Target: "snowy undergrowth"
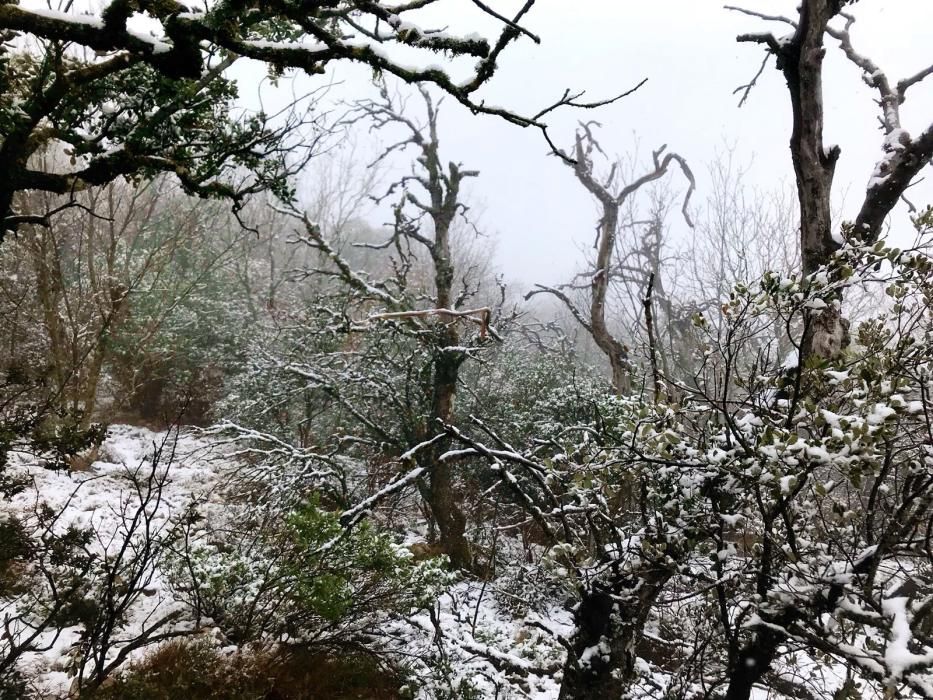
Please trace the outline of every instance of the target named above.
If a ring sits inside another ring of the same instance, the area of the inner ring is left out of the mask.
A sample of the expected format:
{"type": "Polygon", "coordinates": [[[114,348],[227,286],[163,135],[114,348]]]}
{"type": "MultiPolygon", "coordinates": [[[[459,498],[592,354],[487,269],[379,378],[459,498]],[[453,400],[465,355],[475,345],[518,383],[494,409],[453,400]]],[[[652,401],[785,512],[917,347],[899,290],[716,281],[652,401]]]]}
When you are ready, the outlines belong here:
{"type": "MultiPolygon", "coordinates": [[[[15,496],[8,505],[7,514],[28,522],[35,519],[38,505],[44,504],[57,514],[53,528],[60,535],[70,527],[85,528],[95,533],[86,546],[88,553],[99,559],[118,556],[128,530],[133,528],[132,516],[145,496],[136,487],[141,482],[164,483],[157,498],[151,498],[145,507],[152,517],[146,526],[150,533],[166,532],[197,502],[203,512],[224,508],[217,494],[218,474],[216,466],[205,457],[207,444],[193,435],[156,433],[140,427],[113,426],[94,461],[86,471],[75,472],[49,471],[28,454],[13,454],[11,473],[28,476],[30,486],[15,496]],[[153,454],[160,454],[161,459],[153,466],[153,454]]],[[[35,641],[38,648],[50,647],[45,651],[25,653],[20,660],[20,669],[35,693],[43,698],[66,695],[72,687],[77,653],[82,637],[82,626],[74,625],[63,628],[50,627],[35,641]]],[[[167,616],[175,616],[162,630],[169,632],[190,628],[190,621],[184,619],[182,605],[174,598],[158,560],[140,574],[140,594],[132,602],[118,636],[124,639],[136,639],[146,627],[167,616]]],[[[2,602],[2,614],[13,617],[24,600],[20,597],[2,602]]],[[[146,652],[142,647],[127,655],[127,663],[146,652]]],[[[118,640],[110,652],[111,659],[119,653],[121,646],[118,640]]],[[[133,537],[130,546],[139,546],[139,537],[133,537]]]]}
{"type": "Polygon", "coordinates": [[[396,639],[395,650],[401,658],[409,658],[414,676],[425,681],[417,694],[418,698],[533,698],[547,700],[558,698],[564,650],[557,640],[558,636],[568,638],[572,631],[570,614],[555,604],[541,611],[529,610],[523,615],[515,615],[507,604],[507,594],[493,582],[460,581],[438,599],[432,610],[422,612],[406,620],[393,621],[385,627],[386,634],[396,639]]]}
{"type": "MultiPolygon", "coordinates": [[[[522,566],[505,569],[492,581],[457,578],[428,608],[409,615],[388,615],[377,623],[371,643],[410,670],[410,693],[420,698],[461,697],[537,698],[547,700],[558,696],[564,650],[557,638],[571,635],[570,616],[557,600],[528,599],[521,590],[522,566]]],[[[166,434],[130,426],[113,426],[92,464],[84,471],[58,472],[46,470],[36,458],[22,453],[13,454],[11,472],[28,478],[30,485],[9,502],[6,514],[28,522],[42,503],[57,514],[53,527],[60,535],[73,526],[94,532],[86,550],[101,560],[118,555],[132,522],[127,521],[142,500],[137,486],[151,478],[163,485],[158,495],[142,509],[151,515],[150,532],[167,532],[196,511],[200,522],[227,523],[243,505],[228,502],[224,490],[236,465],[219,458],[210,439],[188,432],[166,434]],[[153,454],[160,455],[153,470],[153,454]]],[[[188,603],[173,585],[171,557],[163,556],[139,577],[140,594],[133,598],[105,661],[120,661],[115,673],[153,649],[144,644],[119,659],[124,641],[138,638],[154,622],[169,618],[159,633],[200,632],[232,652],[234,648],[206,618],[197,631],[188,603]]],[[[46,698],[64,697],[73,691],[84,631],[80,624],[60,628],[50,626],[35,642],[42,651],[26,652],[20,659],[19,668],[35,696],[46,698]]],[[[0,613],[15,618],[25,600],[14,596],[0,602],[0,613]]],[[[412,530],[402,541],[419,539],[412,530]]]]}
{"type": "MultiPolygon", "coordinates": [[[[552,700],[558,697],[567,645],[573,634],[571,592],[541,581],[542,564],[525,564],[520,552],[505,551],[515,544],[503,537],[495,576],[486,581],[452,575],[444,589],[421,610],[376,614],[367,628],[367,643],[406,669],[409,682],[400,694],[425,700],[443,698],[530,698],[552,700]]],[[[129,426],[113,426],[94,461],[85,472],[50,472],[27,454],[15,454],[11,471],[29,478],[31,486],[13,498],[6,515],[29,521],[41,501],[58,514],[53,527],[61,534],[70,526],[86,528],[97,534],[86,546],[96,557],[113,556],[126,538],[127,516],[140,501],[140,476],[163,484],[158,497],[143,509],[151,514],[150,532],[168,531],[196,511],[199,537],[235,521],[246,506],[227,489],[238,464],[230,461],[211,439],[193,433],[167,434],[129,426]],[[153,454],[161,455],[153,470],[153,454]]],[[[177,561],[165,555],[140,577],[140,594],[132,599],[115,643],[106,649],[107,661],[119,660],[116,673],[154,648],[147,643],[118,659],[124,646],[119,640],[135,640],[156,621],[169,620],[159,630],[167,634],[197,632],[231,653],[236,648],[207,617],[195,622],[189,601],[176,585],[177,561]]],[[[83,635],[81,624],[60,628],[50,627],[35,642],[43,650],[23,654],[19,666],[35,696],[45,698],[62,698],[74,690],[83,635]]],[[[836,687],[844,675],[842,667],[824,660],[819,664],[800,649],[776,669],[780,675],[806,687],[836,687]]],[[[651,698],[670,691],[673,678],[661,668],[644,660],[639,663],[641,680],[632,686],[633,697],[651,698]]],[[[680,628],[681,638],[690,638],[689,627],[699,624],[696,609],[675,604],[662,625],[658,619],[648,624],[647,635],[671,638],[671,623],[680,628]]],[[[423,539],[417,523],[411,523],[398,538],[400,551],[406,552],[423,539]]],[[[1,613],[14,619],[23,597],[0,601],[1,613]]]]}

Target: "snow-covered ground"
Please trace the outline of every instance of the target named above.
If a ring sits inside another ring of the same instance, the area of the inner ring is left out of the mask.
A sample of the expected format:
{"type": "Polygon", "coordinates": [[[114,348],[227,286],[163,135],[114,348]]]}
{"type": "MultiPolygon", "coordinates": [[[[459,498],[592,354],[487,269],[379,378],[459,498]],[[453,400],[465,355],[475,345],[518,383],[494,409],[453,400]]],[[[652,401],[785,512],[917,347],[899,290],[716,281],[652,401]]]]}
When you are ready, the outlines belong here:
{"type": "MultiPolygon", "coordinates": [[[[430,697],[439,684],[465,692],[467,686],[482,697],[553,699],[557,697],[564,651],[554,635],[570,636],[570,615],[553,601],[522,599],[522,567],[517,567],[492,582],[462,579],[455,582],[437,601],[433,611],[384,622],[379,645],[397,653],[399,660],[409,665],[421,686],[419,696],[430,697]]],[[[199,514],[209,519],[230,514],[223,492],[233,465],[218,456],[212,441],[193,432],[159,433],[138,427],[113,425],[95,460],[85,471],[55,472],[43,468],[33,456],[14,452],[10,472],[28,475],[32,485],[14,498],[5,511],[28,521],[41,501],[60,514],[54,528],[62,532],[70,525],[91,526],[98,536],[88,547],[97,554],[110,553],[126,539],[126,515],[139,505],[140,498],[133,481],[165,478],[160,498],[149,505],[154,529],[168,526],[180,520],[196,501],[199,514]],[[153,454],[162,454],[153,470],[153,454]]],[[[38,698],[66,697],[74,683],[74,653],[82,629],[72,626],[59,632],[47,631],[39,640],[39,646],[51,645],[47,651],[26,653],[19,666],[38,698]]],[[[184,612],[184,603],[176,598],[165,574],[157,565],[131,608],[121,636],[132,639],[145,626],[174,611],[184,612]]],[[[0,601],[0,614],[15,613],[15,603],[0,601]]],[[[145,647],[130,654],[122,666],[149,651],[145,647]]],[[[183,615],[168,628],[193,625],[183,615]]]]}
{"type": "MultiPolygon", "coordinates": [[[[560,591],[551,591],[547,600],[540,597],[549,587],[532,578],[542,575],[541,564],[525,565],[518,551],[490,582],[460,577],[437,600],[432,610],[383,620],[374,643],[410,668],[421,698],[460,696],[470,691],[476,697],[554,700],[558,697],[566,642],[573,633],[569,611],[560,591]]],[[[88,548],[97,555],[112,554],[126,539],[127,515],[137,511],[141,496],[137,485],[165,479],[159,498],[147,504],[153,530],[174,525],[196,504],[198,515],[220,523],[240,506],[227,501],[225,490],[235,466],[212,439],[193,432],[161,433],[124,425],[112,427],[96,458],[86,471],[54,472],[43,468],[33,456],[15,452],[10,471],[28,476],[32,485],[12,499],[5,511],[27,521],[34,517],[39,501],[61,514],[53,526],[61,533],[70,525],[89,527],[98,534],[88,548]],[[153,469],[153,455],[161,456],[153,469]]],[[[80,626],[58,631],[48,631],[37,641],[48,650],[24,654],[19,665],[38,698],[65,698],[73,686],[75,650],[80,638],[80,626]]],[[[119,636],[130,640],[153,622],[174,612],[179,614],[164,629],[191,629],[194,623],[183,600],[178,599],[164,570],[156,563],[133,602],[119,636]]],[[[841,681],[842,668],[799,658],[787,676],[812,687],[836,687],[841,681]]],[[[670,681],[644,663],[645,686],[640,697],[649,698],[670,681]]],[[[0,601],[0,615],[15,615],[16,602],[0,601]]],[[[414,531],[409,531],[401,543],[409,546],[422,538],[414,531]]],[[[145,647],[131,653],[120,668],[152,649],[145,647]]],[[[760,692],[755,699],[779,696],[760,692]]],[[[109,656],[117,654],[121,645],[116,644],[109,656]]]]}
{"type": "MultiPolygon", "coordinates": [[[[13,453],[10,472],[28,475],[33,485],[13,498],[5,511],[27,520],[34,517],[36,504],[41,501],[60,514],[54,528],[62,533],[70,525],[91,526],[97,535],[88,548],[96,554],[110,553],[121,544],[126,527],[122,505],[131,509],[140,502],[132,477],[166,479],[160,499],[151,505],[153,527],[163,527],[181,517],[196,498],[202,509],[221,508],[217,462],[208,458],[208,443],[190,433],[156,433],[144,428],[120,425],[111,427],[96,459],[86,471],[56,472],[42,468],[29,454],[13,453]],[[153,455],[160,451],[161,459],[153,471],[153,455]]],[[[68,672],[80,628],[64,629],[47,651],[26,654],[21,661],[21,670],[40,697],[66,696],[73,680],[68,672]]],[[[132,637],[145,625],[181,607],[171,594],[162,571],[157,566],[131,609],[124,636],[132,637]]],[[[56,632],[48,631],[38,641],[40,647],[53,640],[56,632]]],[[[12,613],[14,604],[3,602],[2,614],[12,613]]]]}
{"type": "Polygon", "coordinates": [[[414,616],[411,620],[395,622],[386,631],[409,641],[398,650],[405,655],[414,653],[421,661],[415,664],[415,671],[421,665],[433,676],[422,690],[422,697],[432,697],[432,686],[443,682],[465,694],[468,689],[482,698],[554,700],[558,697],[564,650],[556,641],[555,635],[569,637],[572,630],[568,612],[556,607],[524,610],[520,615],[502,605],[507,596],[493,584],[474,581],[460,581],[438,599],[433,615],[427,612],[414,616]]]}

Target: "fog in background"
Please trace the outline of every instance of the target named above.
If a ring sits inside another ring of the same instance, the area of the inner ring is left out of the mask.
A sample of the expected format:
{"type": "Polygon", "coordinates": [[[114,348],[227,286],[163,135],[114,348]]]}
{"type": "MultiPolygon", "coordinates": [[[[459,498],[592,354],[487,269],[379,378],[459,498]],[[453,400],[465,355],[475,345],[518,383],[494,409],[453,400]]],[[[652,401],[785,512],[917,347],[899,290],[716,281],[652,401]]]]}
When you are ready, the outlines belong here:
{"type": "MultiPolygon", "coordinates": [[[[632,88],[646,77],[648,81],[632,95],[593,111],[562,108],[548,117],[551,136],[559,146],[570,149],[579,120],[598,120],[600,141],[609,156],[637,153],[647,166],[652,150],[664,144],[686,157],[698,180],[690,210],[700,219],[709,193],[707,165],[731,151],[737,167],[748,168],[746,183],[767,192],[794,183],[788,143],[791,126],[790,103],[783,77],[771,60],[742,108],[735,89],[751,81],[761,64],[765,52],[761,45],[736,43],[738,33],[772,31],[779,37],[791,28],[738,13],[709,0],[573,0],[539,0],[522,24],[542,38],[539,46],[524,36],[504,52],[495,78],[479,92],[478,99],[528,115],[556,101],[567,88],[586,91],[582,101],[604,99],[632,88]]],[[[597,208],[566,165],[551,154],[539,131],[519,128],[492,116],[475,116],[449,98],[443,102],[441,125],[443,156],[479,170],[480,177],[469,183],[469,196],[479,228],[495,242],[496,263],[509,279],[522,285],[563,282],[582,265],[581,248],[592,246],[597,208]]],[[[862,82],[860,73],[828,36],[825,81],[825,141],[842,147],[834,185],[836,204],[844,219],[853,217],[868,179],[881,153],[882,136],[877,119],[876,94],[862,82]]],[[[894,3],[857,3],[848,9],[858,18],[851,31],[855,48],[879,64],[893,82],[921,70],[933,28],[933,1],[898,0],[894,3]]],[[[243,102],[256,105],[258,95],[267,108],[333,80],[327,103],[373,95],[371,71],[344,65],[325,78],[297,77],[271,89],[260,66],[239,67],[243,102]]],[[[424,28],[448,27],[459,35],[475,31],[491,37],[499,28],[468,1],[444,4],[445,13],[432,24],[424,12],[424,28]]],[[[933,107],[933,83],[926,81],[910,90],[901,115],[906,130],[915,134],[933,107]]],[[[786,0],[749,0],[741,6],[765,13],[794,16],[796,3],[786,0]]],[[[933,184],[928,178],[911,189],[911,199],[918,207],[933,202],[933,184]]],[[[903,203],[894,211],[895,235],[906,238],[911,234],[903,203]]],[[[689,230],[681,217],[671,215],[672,239],[685,240],[689,230]]],[[[378,144],[361,137],[359,158],[375,156],[378,144]]],[[[497,0],[492,6],[506,16],[516,11],[520,2],[497,0]]],[[[412,64],[423,65],[444,60],[412,52],[412,64]]],[[[687,185],[676,172],[667,177],[675,194],[687,185]]],[[[454,77],[471,69],[469,62],[453,66],[454,77]]],[[[374,223],[388,220],[386,213],[368,212],[374,223]]],[[[393,162],[400,170],[408,167],[404,154],[393,162]]]]}

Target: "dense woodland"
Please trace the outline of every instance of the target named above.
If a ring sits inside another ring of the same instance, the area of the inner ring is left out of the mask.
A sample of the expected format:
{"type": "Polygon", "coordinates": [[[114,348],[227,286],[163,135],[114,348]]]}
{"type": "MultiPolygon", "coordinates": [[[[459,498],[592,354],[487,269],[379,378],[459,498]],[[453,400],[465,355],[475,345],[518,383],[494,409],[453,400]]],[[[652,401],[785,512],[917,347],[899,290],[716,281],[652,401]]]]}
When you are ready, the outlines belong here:
{"type": "Polygon", "coordinates": [[[424,11],[444,12],[450,0],[107,1],[54,5],[0,2],[0,698],[154,699],[447,698],[818,700],[933,698],[933,210],[907,190],[930,172],[933,129],[908,134],[899,116],[933,81],[933,64],[894,76],[859,50],[856,17],[861,1],[802,0],[795,14],[773,17],[744,2],[751,82],[737,92],[747,100],[765,69],[781,71],[793,128],[788,151],[795,179],[764,190],[747,186],[739,156],[704,164],[673,148],[616,157],[598,121],[601,110],[639,88],[624,84],[593,98],[571,88],[530,112],[488,105],[483,96],[504,55],[519,42],[549,45],[534,32],[534,3],[465,2],[499,29],[487,38],[421,22],[424,11]],[[457,105],[505,122],[565,166],[567,187],[585,192],[595,207],[593,239],[564,285],[514,285],[500,274],[468,192],[483,192],[483,173],[445,153],[444,111],[457,105]],[[839,151],[824,135],[823,58],[838,51],[874,93],[879,130],[864,134],[877,145],[852,221],[839,218],[832,192],[839,151]],[[269,113],[243,107],[236,67],[259,61],[273,81],[300,75],[310,90],[269,113]],[[336,106],[326,102],[329,71],[344,63],[365,65],[373,80],[336,106]],[[556,133],[548,120],[567,111],[579,118],[576,133],[556,133]],[[451,77],[449,62],[466,59],[475,67],[467,80],[451,77]],[[891,241],[892,226],[913,232],[909,244],[891,241]]]}

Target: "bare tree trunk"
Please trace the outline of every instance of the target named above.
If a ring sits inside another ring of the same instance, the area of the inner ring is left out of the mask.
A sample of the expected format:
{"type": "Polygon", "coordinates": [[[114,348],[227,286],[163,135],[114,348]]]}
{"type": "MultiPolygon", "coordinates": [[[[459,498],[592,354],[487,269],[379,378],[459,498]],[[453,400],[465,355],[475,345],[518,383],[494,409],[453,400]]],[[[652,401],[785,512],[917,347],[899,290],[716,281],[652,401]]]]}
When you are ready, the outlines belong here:
{"type": "Polygon", "coordinates": [[[784,635],[766,628],[757,630],[753,639],[740,652],[733,667],[729,669],[729,683],[724,700],[749,700],[755,684],[759,682],[765,674],[769,672],[772,664],[777,655],[778,646],[785,641],[784,635]]]}
{"type": "Polygon", "coordinates": [[[649,364],[651,369],[653,388],[653,399],[656,404],[660,401],[661,388],[662,382],[657,359],[656,336],[654,326],[654,318],[652,297],[655,279],[655,272],[651,271],[647,285],[647,288],[644,300],[644,314],[648,343],[649,364]]]}
{"type": "Polygon", "coordinates": [[[613,336],[606,323],[606,299],[610,278],[610,265],[615,246],[618,224],[619,204],[612,198],[600,199],[603,206],[603,214],[600,225],[596,270],[591,283],[590,326],[593,339],[609,360],[612,374],[612,385],[616,393],[620,395],[630,393],[632,386],[631,365],[627,347],[613,336]]]}
{"type": "MultiPolygon", "coordinates": [[[[430,250],[435,273],[436,306],[440,309],[449,309],[453,307],[452,290],[454,275],[450,246],[450,227],[458,205],[460,170],[455,164],[450,164],[447,191],[443,188],[443,174],[437,161],[436,118],[431,110],[430,126],[433,138],[429,146],[427,163],[432,201],[431,216],[434,222],[434,240],[430,250]]],[[[442,462],[439,458],[449,447],[450,441],[448,437],[435,445],[427,453],[430,464],[429,504],[437,524],[441,545],[455,567],[467,569],[472,566],[472,551],[466,536],[466,517],[459,503],[450,464],[442,462]]],[[[459,372],[463,357],[445,349],[459,346],[460,340],[455,321],[440,316],[437,323],[438,339],[433,364],[433,386],[432,425],[425,426],[425,434],[437,429],[437,424],[453,422],[459,372]]]]}
{"type": "Polygon", "coordinates": [[[790,145],[796,180],[801,219],[801,255],[804,274],[811,274],[829,261],[831,255],[838,247],[832,236],[831,207],[831,191],[835,167],[839,154],[838,146],[825,150],[823,142],[823,107],[822,66],[825,50],[823,38],[829,20],[835,12],[829,6],[835,4],[832,0],[806,0],[801,6],[801,17],[795,37],[781,58],[781,66],[786,79],[791,99],[793,123],[790,145]]]}
{"type": "Polygon", "coordinates": [[[66,341],[59,311],[62,283],[60,276],[60,270],[52,268],[52,263],[57,261],[57,256],[50,254],[48,248],[54,245],[50,235],[39,236],[35,235],[30,237],[28,245],[32,258],[32,262],[36,280],[36,298],[41,310],[49,345],[49,374],[52,380],[56,394],[61,397],[66,391],[68,361],[65,352],[68,345],[66,341]]]}
{"type": "MultiPolygon", "coordinates": [[[[933,159],[933,123],[918,138],[911,138],[901,126],[899,107],[905,100],[907,90],[932,74],[924,70],[892,86],[883,70],[853,48],[848,29],[856,19],[844,12],[845,0],[802,0],[797,20],[766,15],[750,10],[739,10],[751,15],[791,25],[795,30],[789,38],[779,39],[770,33],[743,34],[738,41],[764,43],[774,55],[787,83],[792,109],[793,127],[790,146],[795,173],[801,220],[800,242],[803,274],[810,275],[829,263],[839,246],[833,238],[830,210],[834,170],[841,151],[838,146],[825,147],[823,138],[824,118],[822,71],[825,52],[824,39],[828,34],[838,41],[847,58],[862,71],[864,81],[879,92],[880,120],[885,134],[882,159],[876,165],[851,234],[861,241],[872,242],[878,238],[885,219],[913,179],[933,159]],[[843,30],[830,26],[830,21],[839,15],[847,21],[843,30]]],[[[841,297],[836,297],[826,309],[807,312],[800,352],[802,361],[811,356],[830,359],[843,351],[849,342],[847,324],[840,310],[841,297]]]]}
{"type": "Polygon", "coordinates": [[[664,176],[673,162],[677,164],[690,184],[684,200],[683,211],[689,225],[693,225],[686,211],[695,183],[693,175],[685,160],[676,153],[664,153],[664,146],[652,153],[654,169],[613,192],[617,168],[614,164],[603,182],[596,175],[593,159],[594,151],[602,152],[589,124],[584,124],[575,141],[574,159],[568,159],[573,165],[576,178],[598,200],[602,213],[598,226],[597,256],[590,283],[589,312],[583,313],[562,290],[542,286],[526,295],[526,299],[537,293],[545,292],[554,295],[567,306],[577,321],[585,328],[601,351],[606,355],[610,365],[613,390],[619,395],[632,392],[633,370],[628,347],[610,331],[606,318],[606,298],[613,272],[612,265],[619,228],[619,211],[626,200],[647,184],[664,176]]]}
{"type": "MultiPolygon", "coordinates": [[[[358,102],[359,118],[367,118],[378,126],[393,124],[407,131],[403,140],[388,148],[384,155],[411,144],[418,152],[414,174],[403,177],[388,192],[402,191],[401,201],[395,206],[396,221],[393,242],[405,241],[422,247],[429,253],[434,279],[433,309],[412,309],[409,301],[387,295],[380,300],[391,309],[383,318],[423,318],[428,328],[420,329],[420,337],[431,353],[430,406],[415,419],[414,437],[417,443],[430,440],[455,420],[455,404],[461,366],[466,359],[457,325],[466,316],[457,313],[461,300],[454,296],[455,271],[451,250],[450,230],[453,223],[467,208],[460,200],[460,187],[464,178],[477,176],[477,171],[465,170],[453,161],[444,166],[440,160],[437,108],[426,88],[419,88],[427,113],[426,123],[421,127],[406,116],[382,84],[380,100],[358,102]],[[420,222],[426,219],[433,225],[433,232],[422,232],[420,222]],[[419,213],[414,219],[405,213],[411,206],[419,213]],[[418,191],[411,191],[409,183],[417,183],[418,191]]],[[[427,475],[419,488],[437,528],[441,546],[455,568],[472,568],[472,549],[466,535],[466,518],[452,465],[439,459],[449,449],[450,437],[442,437],[418,452],[416,459],[427,475]]],[[[332,250],[329,254],[340,269],[345,280],[351,281],[353,274],[344,262],[338,262],[332,250]]],[[[397,280],[403,290],[407,284],[402,273],[397,280]]],[[[488,319],[480,321],[485,334],[488,319]]],[[[467,319],[475,322],[479,320],[466,315],[467,319]]]]}
{"type": "MultiPolygon", "coordinates": [[[[834,0],[810,0],[801,5],[798,28],[791,45],[780,60],[791,97],[793,124],[790,147],[796,180],[801,222],[800,239],[801,258],[804,275],[810,275],[829,263],[835,250],[839,247],[832,236],[831,193],[835,167],[841,150],[835,146],[827,150],[823,142],[823,108],[822,65],[825,52],[823,41],[828,22],[838,9],[834,0]]],[[[819,311],[807,311],[804,335],[801,342],[801,360],[814,354],[825,359],[837,356],[848,344],[846,325],[838,305],[831,305],[819,311]]]]}
{"type": "MultiPolygon", "coordinates": [[[[442,462],[439,457],[449,449],[450,439],[443,439],[425,452],[421,462],[430,475],[426,491],[427,500],[437,525],[441,547],[450,559],[452,565],[459,568],[468,569],[472,566],[472,549],[466,535],[466,518],[459,501],[451,463],[442,462]]],[[[461,359],[442,352],[434,361],[434,390],[432,416],[434,420],[449,424],[453,419],[454,403],[461,359]]],[[[458,336],[450,324],[447,342],[454,345],[458,336]]]]}
{"type": "Polygon", "coordinates": [[[565,665],[559,700],[616,700],[621,697],[637,674],[637,648],[647,617],[671,573],[660,570],[639,574],[636,589],[627,591],[622,586],[619,591],[596,588],[586,593],[574,613],[576,632],[573,643],[573,655],[565,665]]]}

